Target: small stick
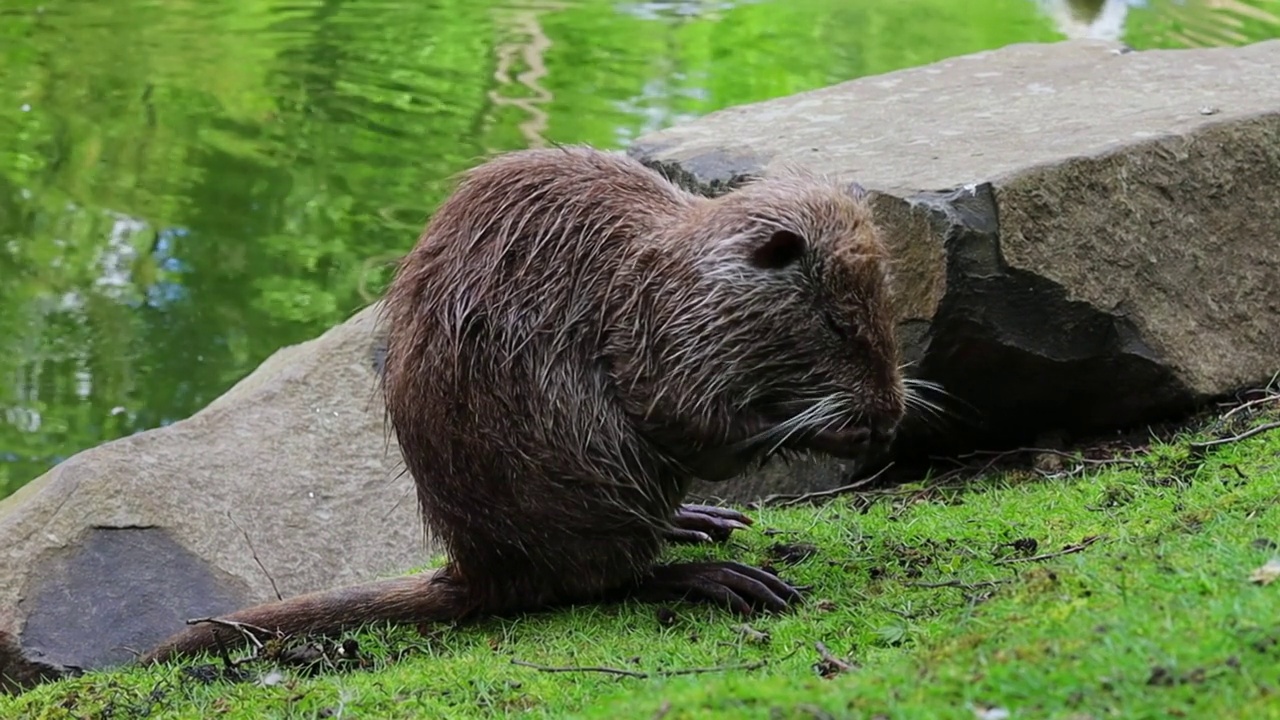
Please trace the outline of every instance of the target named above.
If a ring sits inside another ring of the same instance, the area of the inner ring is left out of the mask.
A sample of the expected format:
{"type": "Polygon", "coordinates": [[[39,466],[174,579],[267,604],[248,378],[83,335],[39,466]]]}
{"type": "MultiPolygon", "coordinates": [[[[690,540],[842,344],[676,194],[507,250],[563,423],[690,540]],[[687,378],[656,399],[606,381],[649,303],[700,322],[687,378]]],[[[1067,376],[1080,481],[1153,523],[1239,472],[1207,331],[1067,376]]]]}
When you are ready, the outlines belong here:
{"type": "Polygon", "coordinates": [[[1245,409],[1274,400],[1280,400],[1280,391],[1277,390],[1277,381],[1280,380],[1280,371],[1278,371],[1264,387],[1247,390],[1244,394],[1258,393],[1262,393],[1263,397],[1246,402],[1241,403],[1232,408],[1223,415],[1223,419],[1229,418],[1236,413],[1245,409]]]}
{"type": "Polygon", "coordinates": [[[769,633],[757,630],[744,623],[732,628],[744,636],[745,639],[751,642],[762,643],[768,642],[771,638],[769,633]]]}
{"type": "Polygon", "coordinates": [[[1269,393],[1263,397],[1248,401],[1234,407],[1228,411],[1223,415],[1223,419],[1227,419],[1239,412],[1270,402],[1280,401],[1280,393],[1269,393]]]}
{"type": "MultiPolygon", "coordinates": [[[[228,650],[221,637],[215,630],[213,633],[213,638],[217,648],[220,659],[223,661],[224,669],[229,672],[237,668],[239,664],[232,660],[228,650]]],[[[253,651],[256,655],[257,650],[253,651]]]]}
{"type": "Polygon", "coordinates": [[[975,449],[966,453],[955,455],[959,459],[967,459],[981,457],[992,457],[1001,458],[1021,453],[1034,448],[1027,448],[1019,447],[1005,450],[993,450],[975,449]]]}
{"type": "Polygon", "coordinates": [[[249,535],[234,519],[230,511],[226,511],[226,515],[231,522],[242,534],[251,552],[252,558],[268,579],[278,600],[282,601],[283,597],[279,590],[273,577],[267,570],[257,554],[249,535]]]}
{"type": "Polygon", "coordinates": [[[757,509],[766,505],[774,505],[780,507],[793,505],[817,498],[834,496],[864,487],[878,479],[893,466],[892,461],[884,467],[872,475],[849,484],[830,489],[799,494],[778,494],[770,495],[758,502],[749,504],[749,507],[757,509]]]}
{"type": "Polygon", "coordinates": [[[983,581],[970,583],[962,581],[958,579],[951,579],[943,582],[919,582],[907,583],[907,587],[928,588],[957,588],[965,590],[972,590],[984,587],[996,586],[1010,582],[1007,580],[999,580],[983,581]]]}
{"type": "Polygon", "coordinates": [[[691,668],[648,672],[634,671],[604,666],[548,666],[531,663],[513,658],[510,663],[517,665],[551,673],[584,672],[595,672],[644,679],[652,677],[665,677],[720,672],[732,670],[748,670],[757,669],[767,664],[765,660],[754,661],[745,663],[699,668],[691,668]]]}
{"type": "Polygon", "coordinates": [[[974,451],[958,457],[964,457],[993,456],[999,459],[1012,455],[1023,453],[1042,454],[1052,455],[1084,464],[1089,465],[1130,464],[1137,462],[1135,458],[1114,457],[1108,458],[1091,458],[1083,457],[1071,452],[1049,448],[1027,447],[1022,447],[1004,451],[974,451]]]}
{"type": "Polygon", "coordinates": [[[1204,442],[1190,444],[1190,449],[1194,452],[1201,453],[1209,449],[1220,446],[1237,442],[1259,434],[1280,428],[1280,422],[1272,422],[1257,426],[1239,434],[1232,436],[1204,442]]]}
{"type": "Polygon", "coordinates": [[[975,472],[975,475],[981,475],[988,469],[1002,460],[1017,453],[1016,451],[976,451],[952,457],[944,456],[929,456],[930,461],[946,461],[958,466],[953,472],[961,472],[974,469],[972,464],[964,461],[976,458],[990,456],[989,460],[975,472]]]}
{"type": "Polygon", "coordinates": [[[768,661],[762,660],[737,664],[699,668],[680,669],[663,671],[658,671],[652,674],[659,677],[710,673],[734,670],[750,670],[757,669],[766,665],[768,661]]]}
{"type": "Polygon", "coordinates": [[[590,666],[574,666],[560,667],[540,665],[512,658],[510,663],[520,666],[527,667],[544,672],[553,673],[580,672],[592,672],[610,674],[618,676],[641,678],[651,677],[648,673],[623,669],[600,666],[596,667],[590,666]]]}
{"type": "Polygon", "coordinates": [[[835,656],[822,641],[816,641],[815,646],[822,659],[843,672],[849,672],[857,669],[853,665],[835,656]]]}
{"type": "Polygon", "coordinates": [[[995,561],[994,564],[1008,564],[1024,562],[1033,562],[1062,556],[1080,552],[1101,539],[1101,536],[1092,536],[1084,539],[1078,544],[1065,547],[1060,551],[1027,557],[1021,557],[1007,558],[995,561]]]}
{"type": "MultiPolygon", "coordinates": [[[[229,628],[239,632],[244,636],[258,649],[262,649],[263,643],[250,631],[255,631],[269,636],[273,634],[272,632],[263,628],[249,624],[209,617],[188,619],[185,624],[192,625],[206,623],[229,628]]],[[[215,640],[217,635],[215,631],[215,640]]]]}
{"type": "Polygon", "coordinates": [[[265,633],[264,629],[240,623],[212,618],[187,619],[186,624],[192,625],[200,623],[208,623],[218,626],[228,627],[239,632],[249,640],[253,648],[249,656],[239,661],[232,660],[230,652],[216,628],[212,635],[219,657],[223,662],[227,671],[235,670],[243,663],[255,658],[259,655],[263,647],[262,643],[251,633],[245,629],[251,627],[265,633]]]}

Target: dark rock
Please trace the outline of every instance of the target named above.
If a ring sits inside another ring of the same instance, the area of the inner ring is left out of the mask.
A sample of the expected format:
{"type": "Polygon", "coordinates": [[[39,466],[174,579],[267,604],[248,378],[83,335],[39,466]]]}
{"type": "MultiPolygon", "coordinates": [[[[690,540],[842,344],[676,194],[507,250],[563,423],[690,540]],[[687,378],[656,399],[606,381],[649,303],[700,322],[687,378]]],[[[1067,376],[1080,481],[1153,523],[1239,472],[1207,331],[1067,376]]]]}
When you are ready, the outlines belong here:
{"type": "Polygon", "coordinates": [[[224,573],[216,577],[216,570],[173,540],[163,528],[115,528],[91,528],[79,542],[40,560],[32,570],[33,586],[19,606],[27,615],[22,637],[24,647],[55,663],[92,667],[124,663],[163,638],[190,618],[206,617],[232,611],[249,601],[243,583],[224,573]]]}

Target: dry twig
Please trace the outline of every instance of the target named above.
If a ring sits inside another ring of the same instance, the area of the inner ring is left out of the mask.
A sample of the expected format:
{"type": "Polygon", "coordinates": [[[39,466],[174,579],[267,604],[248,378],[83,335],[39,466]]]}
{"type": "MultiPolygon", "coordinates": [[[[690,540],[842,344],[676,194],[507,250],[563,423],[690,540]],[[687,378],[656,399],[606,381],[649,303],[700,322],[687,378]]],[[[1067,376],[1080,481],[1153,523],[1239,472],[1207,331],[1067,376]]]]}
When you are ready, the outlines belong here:
{"type": "Polygon", "coordinates": [[[235,670],[242,663],[256,658],[261,652],[264,645],[252,631],[260,632],[265,635],[271,635],[271,632],[263,628],[249,624],[209,617],[187,619],[185,624],[192,625],[206,623],[221,627],[225,627],[237,631],[248,640],[253,649],[250,655],[240,661],[233,661],[228,650],[217,630],[213,631],[213,639],[219,655],[228,671],[235,670]]]}
{"type": "Polygon", "coordinates": [[[1228,419],[1237,413],[1257,406],[1268,402],[1280,400],[1280,392],[1277,388],[1280,381],[1280,372],[1276,372],[1266,386],[1245,392],[1249,394],[1256,392],[1260,392],[1264,396],[1246,402],[1242,402],[1234,406],[1223,415],[1223,419],[1228,419]]]}
{"type": "Polygon", "coordinates": [[[1222,416],[1224,420],[1229,418],[1238,413],[1271,402],[1280,402],[1280,393],[1269,393],[1263,397],[1248,401],[1240,404],[1233,407],[1222,416]]]}
{"type": "Polygon", "coordinates": [[[1194,453],[1200,454],[1212,448],[1237,442],[1271,430],[1280,429],[1280,422],[1270,422],[1252,428],[1236,435],[1204,442],[1190,444],[1190,450],[1194,453]]]}
{"type": "Polygon", "coordinates": [[[550,673],[587,672],[610,674],[618,676],[640,678],[647,678],[651,676],[647,673],[603,666],[571,666],[561,667],[540,665],[513,658],[511,662],[512,664],[550,673]]]}
{"type": "Polygon", "coordinates": [[[663,671],[658,671],[653,673],[654,676],[674,676],[700,674],[736,670],[751,670],[760,668],[768,663],[764,660],[760,660],[751,662],[729,665],[708,667],[702,668],[692,668],[663,671]]]}
{"type": "Polygon", "coordinates": [[[878,479],[893,466],[892,461],[872,475],[849,484],[830,489],[799,494],[776,494],[770,495],[757,502],[751,503],[747,506],[757,510],[763,506],[770,505],[781,507],[799,504],[813,499],[831,497],[862,488],[874,482],[878,479]]]}
{"type": "MultiPolygon", "coordinates": [[[[245,637],[255,649],[255,651],[262,651],[263,643],[253,632],[257,632],[267,636],[277,634],[264,628],[250,624],[210,617],[200,618],[188,619],[185,624],[192,625],[206,623],[235,630],[245,637]]],[[[213,638],[221,645],[216,631],[213,638]]]]}
{"type": "Polygon", "coordinates": [[[251,552],[252,558],[262,571],[269,581],[278,600],[284,600],[280,592],[272,575],[267,570],[257,554],[249,535],[234,519],[230,511],[226,511],[226,515],[232,523],[242,534],[251,552]]]}
{"type": "Polygon", "coordinates": [[[700,668],[691,668],[646,672],[629,670],[604,666],[548,666],[531,663],[513,658],[510,663],[548,673],[591,672],[643,679],[653,677],[667,677],[684,675],[701,674],[734,670],[748,670],[757,669],[767,664],[766,660],[761,660],[744,663],[700,668]]]}
{"type": "Polygon", "coordinates": [[[846,661],[839,658],[832,653],[822,641],[816,641],[815,646],[823,661],[830,667],[840,672],[851,672],[858,668],[846,661]]]}
{"type": "Polygon", "coordinates": [[[1128,464],[1134,462],[1134,459],[1117,457],[1107,458],[1088,458],[1075,453],[1051,448],[1031,447],[1021,447],[1004,451],[991,451],[977,450],[957,457],[961,458],[982,457],[993,456],[997,459],[1002,459],[1014,455],[1026,453],[1054,455],[1069,460],[1089,465],[1128,464]]]}
{"type": "Polygon", "coordinates": [[[1071,467],[1065,469],[1060,472],[1052,472],[1036,469],[1036,473],[1045,478],[1076,477],[1090,467],[1120,465],[1131,465],[1141,462],[1139,458],[1118,456],[1103,458],[1089,458],[1076,453],[1052,448],[1034,447],[1020,447],[1008,450],[1000,451],[977,450],[958,456],[954,461],[988,456],[992,458],[972,473],[975,477],[982,476],[998,463],[1020,454],[1049,455],[1061,458],[1071,463],[1071,467]]]}
{"type": "Polygon", "coordinates": [[[1083,539],[1081,542],[1074,545],[1070,545],[1057,552],[1048,553],[1027,557],[1015,557],[996,560],[994,564],[1010,564],[1014,563],[1039,561],[1080,552],[1103,538],[1100,536],[1090,536],[1083,539]]]}
{"type": "Polygon", "coordinates": [[[957,579],[952,579],[947,581],[937,582],[919,582],[907,583],[907,587],[928,588],[956,588],[964,590],[972,590],[984,587],[991,587],[1006,584],[1009,580],[993,580],[968,583],[957,579]]]}

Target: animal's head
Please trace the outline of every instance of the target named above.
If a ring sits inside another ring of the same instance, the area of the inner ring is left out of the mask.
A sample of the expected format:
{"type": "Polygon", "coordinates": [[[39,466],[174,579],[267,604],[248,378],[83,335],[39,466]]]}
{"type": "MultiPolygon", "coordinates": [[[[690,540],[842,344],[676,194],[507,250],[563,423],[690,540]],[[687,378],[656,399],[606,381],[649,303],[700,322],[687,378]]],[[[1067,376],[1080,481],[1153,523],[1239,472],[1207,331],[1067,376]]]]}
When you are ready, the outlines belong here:
{"type": "Polygon", "coordinates": [[[872,218],[866,192],[858,185],[793,173],[757,181],[695,207],[680,221],[679,254],[689,253],[693,295],[676,299],[669,328],[681,340],[659,343],[681,353],[682,392],[702,392],[701,407],[730,414],[737,429],[726,445],[755,456],[780,449],[814,450],[842,457],[857,457],[888,444],[904,414],[907,399],[893,317],[887,249],[872,218]]]}

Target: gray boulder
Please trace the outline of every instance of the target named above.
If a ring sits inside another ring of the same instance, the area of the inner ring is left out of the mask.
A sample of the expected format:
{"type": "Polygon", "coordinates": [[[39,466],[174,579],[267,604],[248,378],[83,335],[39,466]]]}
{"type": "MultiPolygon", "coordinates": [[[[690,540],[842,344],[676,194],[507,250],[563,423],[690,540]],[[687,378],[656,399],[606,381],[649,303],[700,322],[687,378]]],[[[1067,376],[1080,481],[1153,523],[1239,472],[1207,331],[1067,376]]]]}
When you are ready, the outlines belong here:
{"type": "MultiPolygon", "coordinates": [[[[720,112],[638,139],[628,152],[687,186],[711,195],[787,164],[857,180],[874,192],[877,212],[896,250],[900,332],[916,376],[940,383],[954,395],[947,420],[909,423],[897,451],[900,459],[982,443],[1028,443],[1044,432],[1095,433],[1166,417],[1246,386],[1265,384],[1280,367],[1280,74],[1280,40],[1237,48],[1131,51],[1115,42],[1075,41],[1016,45],[720,112]]],[[[810,472],[810,483],[833,486],[844,477],[810,472]]]]}

